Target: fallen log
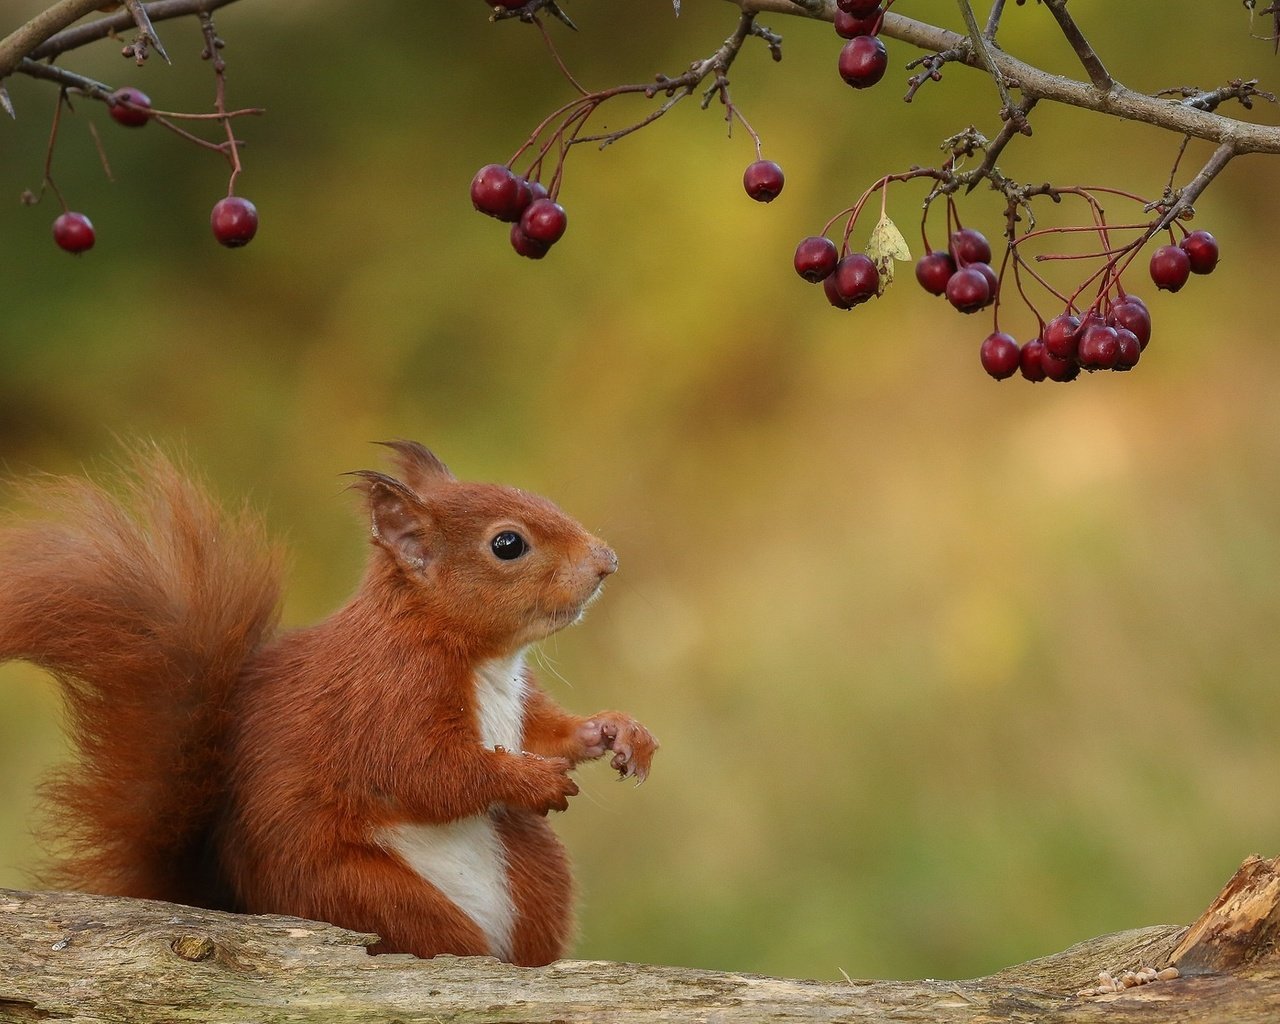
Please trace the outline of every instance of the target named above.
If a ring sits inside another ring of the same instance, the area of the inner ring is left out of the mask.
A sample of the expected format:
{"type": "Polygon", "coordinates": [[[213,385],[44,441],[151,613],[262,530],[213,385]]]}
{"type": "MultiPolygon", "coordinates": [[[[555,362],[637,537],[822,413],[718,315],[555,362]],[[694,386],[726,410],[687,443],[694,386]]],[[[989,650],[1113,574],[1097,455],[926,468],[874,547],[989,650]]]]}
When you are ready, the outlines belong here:
{"type": "Polygon", "coordinates": [[[161,903],[69,893],[0,891],[0,1022],[67,1021],[77,1024],[174,1024],[178,1022],[275,1022],[368,1021],[437,1024],[488,1022],[541,1024],[703,1021],[724,1024],[768,1022],[1062,1022],[1120,1020],[1262,1024],[1280,1020],[1280,860],[1250,857],[1194,925],[1156,926],[1103,936],[985,977],[961,981],[806,981],[692,969],[606,962],[562,961],[540,969],[520,969],[486,958],[367,956],[366,949],[377,937],[296,918],[226,914],[161,903]]]}

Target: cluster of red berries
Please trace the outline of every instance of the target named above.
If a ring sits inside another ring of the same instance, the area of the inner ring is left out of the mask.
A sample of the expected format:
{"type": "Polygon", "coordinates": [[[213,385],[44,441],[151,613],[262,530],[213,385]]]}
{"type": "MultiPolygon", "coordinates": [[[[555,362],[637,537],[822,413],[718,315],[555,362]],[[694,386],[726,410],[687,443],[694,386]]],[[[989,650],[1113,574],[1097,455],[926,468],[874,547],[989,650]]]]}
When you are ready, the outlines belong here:
{"type": "MultiPolygon", "coordinates": [[[[998,277],[990,265],[991,249],[985,237],[976,230],[962,228],[952,233],[949,251],[931,251],[916,264],[916,277],[925,289],[936,295],[945,295],[954,307],[963,313],[972,313],[987,307],[994,301],[998,288],[998,277]]],[[[799,276],[812,283],[822,282],[827,299],[836,308],[851,309],[880,293],[880,272],[874,261],[867,254],[854,252],[841,256],[834,243],[824,236],[811,236],[802,240],[795,250],[793,266],[799,276]]]]}
{"type": "Polygon", "coordinates": [[[1036,383],[1047,379],[1059,382],[1073,381],[1083,370],[1094,371],[1101,370],[1128,371],[1136,365],[1151,336],[1151,318],[1145,303],[1136,295],[1123,293],[1119,299],[1103,307],[1090,308],[1081,318],[1067,310],[1044,324],[1039,335],[1020,346],[1012,336],[1004,332],[991,333],[981,344],[978,356],[984,369],[993,379],[1002,380],[1020,372],[1025,379],[1036,383]]]}
{"type": "Polygon", "coordinates": [[[974,229],[961,228],[951,233],[948,250],[929,251],[916,263],[915,272],[917,280],[923,288],[931,294],[946,297],[948,302],[961,313],[974,313],[992,304],[998,295],[999,279],[991,265],[992,251],[989,242],[982,233],[974,229]]]}
{"type": "MultiPolygon", "coordinates": [[[[242,247],[255,236],[258,226],[257,208],[249,200],[233,195],[219,200],[211,210],[211,229],[217,241],[229,248],[242,247]]],[[[96,241],[96,234],[90,219],[83,213],[66,210],[53,223],[54,242],[65,251],[75,254],[83,253],[93,247],[96,241]]],[[[151,100],[145,93],[133,87],[124,87],[111,94],[108,106],[109,115],[120,125],[132,128],[143,127],[151,118],[151,100]]]]}
{"type": "Polygon", "coordinates": [[[839,55],[838,68],[841,78],[853,88],[867,88],[879,82],[887,69],[888,58],[886,47],[879,37],[884,11],[879,0],[837,0],[834,24],[837,34],[847,40],[839,55]]]}
{"type": "Polygon", "coordinates": [[[1159,247],[1153,252],[1149,266],[1151,277],[1157,288],[1175,293],[1181,289],[1192,273],[1203,275],[1211,273],[1216,267],[1219,257],[1219,247],[1212,234],[1203,230],[1196,230],[1188,234],[1179,245],[1170,244],[1159,247]]]}
{"type": "Polygon", "coordinates": [[[880,290],[880,273],[874,262],[865,253],[855,252],[841,256],[834,243],[824,236],[811,236],[802,240],[796,247],[793,263],[796,272],[806,281],[823,284],[825,294],[830,304],[835,308],[847,310],[861,304],[878,295],[880,290]]]}
{"type": "MultiPolygon", "coordinates": [[[[1002,380],[1020,372],[1023,378],[1035,382],[1047,379],[1060,382],[1073,381],[1082,371],[1127,371],[1136,366],[1151,337],[1151,315],[1144,301],[1138,296],[1121,291],[1114,301],[1106,299],[1077,316],[1069,309],[1046,323],[1037,337],[1020,346],[1010,334],[996,331],[982,341],[978,355],[983,368],[993,379],[1002,380]]],[[[1152,255],[1149,268],[1153,283],[1160,289],[1176,292],[1184,285],[1191,273],[1208,274],[1216,267],[1220,253],[1216,241],[1207,230],[1190,232],[1180,245],[1161,245],[1152,255]]],[[[916,265],[917,278],[928,291],[937,295],[942,272],[928,262],[940,254],[927,254],[916,265]]],[[[950,288],[951,277],[944,293],[960,309],[950,288]]]]}
{"type": "Polygon", "coordinates": [[[507,165],[489,164],[480,169],[472,179],[470,193],[474,209],[511,225],[510,238],[512,247],[520,256],[540,260],[564,234],[568,219],[563,208],[549,196],[547,189],[538,181],[531,181],[515,173],[507,165]]]}

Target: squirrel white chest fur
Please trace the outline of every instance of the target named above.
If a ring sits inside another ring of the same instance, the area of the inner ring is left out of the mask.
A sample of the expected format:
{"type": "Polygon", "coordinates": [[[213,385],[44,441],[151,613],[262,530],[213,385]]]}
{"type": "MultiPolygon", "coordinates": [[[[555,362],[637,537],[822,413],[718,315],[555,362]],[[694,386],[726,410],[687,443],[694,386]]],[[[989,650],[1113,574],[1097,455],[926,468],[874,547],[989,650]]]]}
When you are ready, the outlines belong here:
{"type": "MultiPolygon", "coordinates": [[[[405,823],[383,830],[378,839],[383,846],[395,852],[418,874],[474,920],[488,940],[491,954],[504,960],[510,960],[516,912],[511,894],[504,848],[491,813],[442,824],[405,823]]],[[[480,742],[488,748],[500,746],[512,751],[521,750],[526,689],[524,677],[524,650],[512,656],[483,663],[475,673],[476,716],[480,742]]]]}

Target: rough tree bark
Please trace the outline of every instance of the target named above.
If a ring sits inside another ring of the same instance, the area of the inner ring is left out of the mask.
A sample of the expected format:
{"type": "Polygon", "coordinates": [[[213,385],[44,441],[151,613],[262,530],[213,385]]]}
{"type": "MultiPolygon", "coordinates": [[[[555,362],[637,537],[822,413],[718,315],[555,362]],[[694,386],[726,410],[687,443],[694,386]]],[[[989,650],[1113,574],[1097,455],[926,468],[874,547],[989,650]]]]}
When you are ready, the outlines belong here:
{"type": "Polygon", "coordinates": [[[159,903],[71,894],[0,891],[0,1021],[152,1024],[207,1021],[228,1022],[392,1021],[430,1024],[706,1021],[724,1024],[773,1021],[1058,1022],[1125,1020],[1250,1024],[1280,1020],[1280,859],[1248,858],[1197,922],[1189,927],[1157,926],[1101,937],[980,979],[964,981],[856,981],[829,983],[665,967],[566,961],[538,969],[517,969],[490,959],[367,957],[365,948],[375,937],[293,918],[236,916],[159,903]],[[1123,987],[1121,971],[1171,967],[1181,976],[1123,987]],[[1098,975],[1105,970],[1118,980],[1099,986],[1098,975]]]}

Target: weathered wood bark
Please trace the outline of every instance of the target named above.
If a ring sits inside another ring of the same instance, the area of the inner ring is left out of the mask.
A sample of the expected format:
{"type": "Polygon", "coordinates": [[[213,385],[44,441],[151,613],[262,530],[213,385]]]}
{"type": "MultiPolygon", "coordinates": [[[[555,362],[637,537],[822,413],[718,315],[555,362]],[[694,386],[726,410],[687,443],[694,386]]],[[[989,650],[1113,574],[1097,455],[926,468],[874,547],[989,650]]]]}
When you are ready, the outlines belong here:
{"type": "Polygon", "coordinates": [[[862,1021],[1015,1022],[1127,1020],[1248,1023],[1280,1020],[1280,860],[1249,859],[1195,925],[1144,928],[1092,940],[978,980],[825,983],[665,967],[567,961],[539,969],[517,969],[488,959],[369,957],[364,950],[375,938],[300,919],[226,915],[167,904],[81,895],[0,890],[0,1022],[233,1022],[386,1021],[449,1024],[464,1022],[667,1022],[862,1021]],[[1096,984],[1099,973],[1173,965],[1182,976],[1102,994],[1078,994],[1096,984]]]}

